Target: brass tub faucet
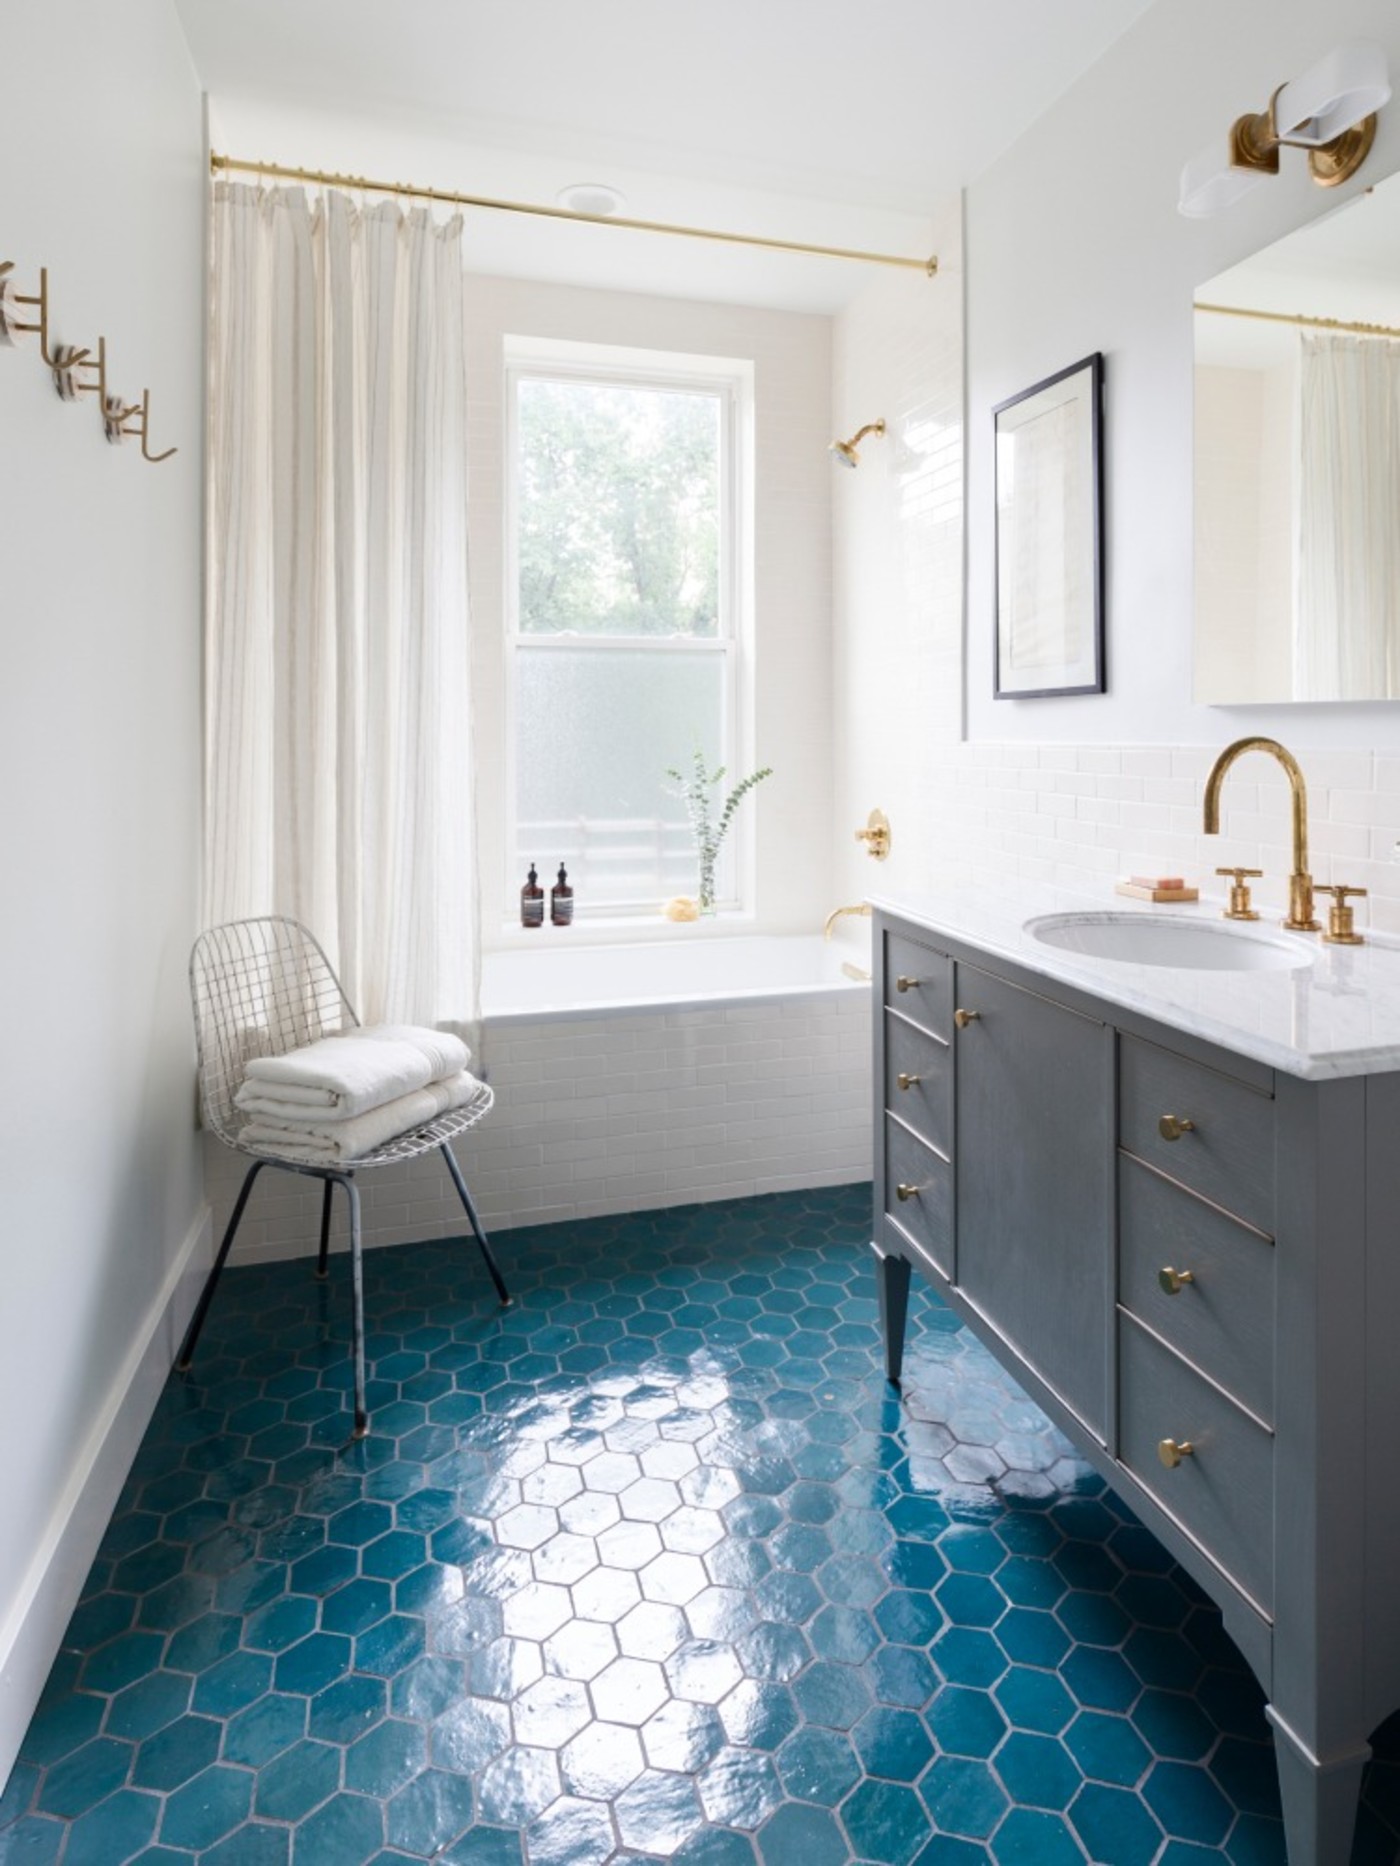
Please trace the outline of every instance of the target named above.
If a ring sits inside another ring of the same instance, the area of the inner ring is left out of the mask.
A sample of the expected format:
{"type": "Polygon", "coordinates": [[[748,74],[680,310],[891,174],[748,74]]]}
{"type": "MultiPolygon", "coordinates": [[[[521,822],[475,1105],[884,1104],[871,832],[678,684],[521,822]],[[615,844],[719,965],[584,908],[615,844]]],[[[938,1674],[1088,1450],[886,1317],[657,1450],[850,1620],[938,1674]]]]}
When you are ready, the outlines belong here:
{"type": "Polygon", "coordinates": [[[1306,784],[1301,769],[1293,755],[1275,739],[1255,735],[1235,741],[1216,758],[1205,787],[1203,827],[1205,834],[1220,833],[1220,794],[1224,778],[1237,758],[1246,752],[1257,751],[1272,755],[1284,769],[1290,783],[1292,808],[1292,872],[1290,876],[1288,913],[1282,924],[1290,930],[1317,931],[1321,926],[1315,916],[1314,883],[1308,868],[1308,840],[1306,784]]]}
{"type": "Polygon", "coordinates": [[[827,916],[824,926],[823,938],[830,941],[836,921],[845,916],[870,917],[872,911],[868,902],[854,905],[839,906],[827,916]]]}

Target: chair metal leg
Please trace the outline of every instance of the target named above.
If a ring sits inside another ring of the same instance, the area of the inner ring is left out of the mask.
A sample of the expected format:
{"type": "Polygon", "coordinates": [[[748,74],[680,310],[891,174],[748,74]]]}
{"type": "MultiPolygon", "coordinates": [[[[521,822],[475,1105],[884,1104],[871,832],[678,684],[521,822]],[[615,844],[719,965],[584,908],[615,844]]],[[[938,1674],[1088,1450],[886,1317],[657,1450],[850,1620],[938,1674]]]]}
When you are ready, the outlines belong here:
{"type": "Polygon", "coordinates": [[[176,1358],[176,1369],[182,1373],[187,1373],[219,1279],[242,1217],[251,1190],[266,1161],[255,1160],[245,1177],[214,1262],[176,1358]]]}
{"type": "Polygon", "coordinates": [[[441,1148],[486,1265],[503,1306],[509,1306],[512,1300],[474,1206],[464,1177],[449,1144],[443,1143],[441,1148]]]}
{"type": "Polygon", "coordinates": [[[323,1192],[319,1252],[316,1273],[317,1277],[323,1279],[327,1276],[328,1267],[329,1238],[333,1193],[333,1182],[327,1178],[323,1185],[323,1192]]]}
{"type": "Polygon", "coordinates": [[[363,1299],[363,1278],[360,1203],[358,1189],[349,1175],[337,1176],[345,1189],[349,1200],[353,1314],[354,1404],[354,1438],[361,1439],[367,1435],[366,1380],[363,1299]]]}

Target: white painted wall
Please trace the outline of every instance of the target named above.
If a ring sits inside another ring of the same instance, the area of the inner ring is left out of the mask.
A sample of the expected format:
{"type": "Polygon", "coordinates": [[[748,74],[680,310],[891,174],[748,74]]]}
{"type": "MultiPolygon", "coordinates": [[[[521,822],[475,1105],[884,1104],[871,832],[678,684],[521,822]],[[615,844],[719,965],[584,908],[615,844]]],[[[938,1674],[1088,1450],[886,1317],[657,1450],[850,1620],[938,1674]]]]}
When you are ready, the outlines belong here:
{"type": "Polygon", "coordinates": [[[1261,109],[1276,86],[1349,37],[1370,36],[1387,47],[1393,75],[1400,75],[1400,11],[1391,0],[1339,0],[1323,11],[1303,0],[1175,0],[1152,7],[967,194],[968,346],[969,725],[973,740],[1219,745],[1247,731],[1271,733],[1299,746],[1400,749],[1400,717],[1394,705],[1210,709],[1191,700],[1192,528],[1192,295],[1196,285],[1400,167],[1400,104],[1384,112],[1369,165],[1345,189],[1325,194],[1307,178],[1305,157],[1284,151],[1281,175],[1214,220],[1191,221],[1175,212],[1180,167],[1245,110],[1261,109]],[[1097,348],[1107,363],[1108,696],[1013,702],[992,700],[992,408],[998,401],[1097,348]]]}
{"type": "MultiPolygon", "coordinates": [[[[962,326],[963,297],[960,204],[946,204],[935,223],[938,276],[878,274],[834,322],[834,421],[843,437],[875,418],[885,418],[889,433],[863,442],[855,472],[833,468],[834,581],[834,903],[857,903],[866,892],[922,886],[938,861],[943,819],[940,762],[960,738],[962,719],[963,420],[962,326]],[[894,837],[888,862],[875,864],[854,838],[873,806],[890,817],[894,837]]],[[[868,945],[867,922],[842,921],[842,942],[868,945]]]]}
{"type": "Polygon", "coordinates": [[[0,513],[4,674],[0,682],[0,795],[5,798],[0,964],[5,1012],[0,1076],[0,1760],[3,1780],[166,1366],[183,1265],[201,1242],[202,1201],[184,965],[195,925],[198,825],[203,246],[203,138],[199,92],[170,0],[55,0],[43,7],[7,8],[0,46],[0,174],[5,175],[4,250],[24,291],[36,289],[39,265],[48,265],[56,337],[84,344],[106,334],[112,387],[130,399],[152,388],[154,446],[179,445],[178,457],[157,468],[105,443],[93,405],[61,405],[34,348],[0,349],[0,427],[6,458],[0,513]]]}
{"type": "MultiPolygon", "coordinates": [[[[770,765],[775,775],[744,802],[744,829],[755,845],[754,917],[744,930],[769,934],[818,930],[829,905],[828,827],[832,805],[830,736],[832,680],[830,562],[831,321],[821,316],[507,279],[473,277],[468,295],[471,590],[483,943],[489,949],[518,935],[518,889],[523,877],[508,869],[504,844],[506,751],[503,598],[504,338],[509,335],[611,344],[750,360],[754,366],[754,508],[753,729],[743,766],[770,765]]],[[[659,916],[621,937],[667,932],[659,916]]],[[[568,937],[589,937],[581,919],[568,937]]]]}

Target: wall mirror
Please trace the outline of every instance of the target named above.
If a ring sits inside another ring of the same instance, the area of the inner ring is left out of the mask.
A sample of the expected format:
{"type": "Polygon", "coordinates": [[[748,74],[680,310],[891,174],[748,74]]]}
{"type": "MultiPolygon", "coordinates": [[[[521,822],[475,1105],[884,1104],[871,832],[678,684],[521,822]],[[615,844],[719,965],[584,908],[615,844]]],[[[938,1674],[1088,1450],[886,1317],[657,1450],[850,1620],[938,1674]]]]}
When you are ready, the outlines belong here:
{"type": "Polygon", "coordinates": [[[1202,704],[1400,700],[1400,174],[1198,287],[1195,296],[1195,583],[1194,696],[1202,704]]]}

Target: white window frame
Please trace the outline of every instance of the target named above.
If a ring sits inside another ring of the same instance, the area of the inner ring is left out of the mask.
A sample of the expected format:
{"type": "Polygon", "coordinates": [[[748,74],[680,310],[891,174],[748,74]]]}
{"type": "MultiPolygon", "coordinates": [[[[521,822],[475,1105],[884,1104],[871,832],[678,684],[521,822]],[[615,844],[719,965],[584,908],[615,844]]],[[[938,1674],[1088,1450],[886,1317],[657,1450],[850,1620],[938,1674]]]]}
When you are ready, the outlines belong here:
{"type": "MultiPolygon", "coordinates": [[[[507,336],[504,341],[505,385],[504,539],[505,731],[505,831],[503,893],[508,927],[518,886],[517,669],[520,654],[565,649],[721,656],[722,662],[722,741],[719,760],[729,772],[721,792],[751,768],[754,733],[752,681],[753,615],[753,364],[747,360],[553,339],[507,336]],[[718,627],[716,637],[663,637],[566,631],[547,635],[519,629],[518,515],[519,511],[519,387],[522,380],[567,381],[705,393],[717,397],[720,413],[718,627]]],[[[740,813],[726,838],[727,859],[720,870],[727,891],[716,904],[720,914],[752,916],[754,897],[754,851],[746,817],[740,813]]],[[[591,921],[642,921],[657,918],[656,899],[599,903],[579,897],[576,918],[591,921]]],[[[677,766],[684,769],[690,751],[677,747],[677,766]]],[[[547,889],[553,875],[541,872],[541,883],[547,889]]]]}

